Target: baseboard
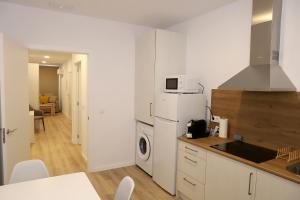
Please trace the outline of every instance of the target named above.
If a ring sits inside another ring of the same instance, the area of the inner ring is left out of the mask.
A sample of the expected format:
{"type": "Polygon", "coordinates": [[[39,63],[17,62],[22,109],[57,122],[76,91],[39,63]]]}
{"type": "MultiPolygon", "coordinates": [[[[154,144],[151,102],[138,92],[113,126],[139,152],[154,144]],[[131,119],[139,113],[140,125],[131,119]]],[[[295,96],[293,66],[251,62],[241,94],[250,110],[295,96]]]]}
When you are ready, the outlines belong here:
{"type": "Polygon", "coordinates": [[[99,167],[91,168],[89,166],[89,172],[96,172],[108,170],[113,169],[125,167],[135,165],[135,161],[129,161],[131,162],[126,162],[113,164],[100,166],[99,167]]]}

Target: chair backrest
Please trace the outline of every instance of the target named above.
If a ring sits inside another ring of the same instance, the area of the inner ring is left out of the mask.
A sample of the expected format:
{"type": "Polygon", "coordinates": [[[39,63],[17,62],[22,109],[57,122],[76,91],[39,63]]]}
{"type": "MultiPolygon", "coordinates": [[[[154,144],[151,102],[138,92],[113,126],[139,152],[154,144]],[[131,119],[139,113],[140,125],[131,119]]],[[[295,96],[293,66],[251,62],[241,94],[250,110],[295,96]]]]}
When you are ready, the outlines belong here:
{"type": "Polygon", "coordinates": [[[115,195],[115,200],[129,200],[133,191],[135,184],[132,178],[128,176],[127,176],[123,178],[119,185],[115,195]]]}
{"type": "Polygon", "coordinates": [[[39,160],[26,160],[28,161],[23,161],[16,164],[13,169],[12,174],[10,178],[9,183],[15,183],[32,180],[41,178],[45,178],[49,177],[48,171],[43,161],[39,160]]]}

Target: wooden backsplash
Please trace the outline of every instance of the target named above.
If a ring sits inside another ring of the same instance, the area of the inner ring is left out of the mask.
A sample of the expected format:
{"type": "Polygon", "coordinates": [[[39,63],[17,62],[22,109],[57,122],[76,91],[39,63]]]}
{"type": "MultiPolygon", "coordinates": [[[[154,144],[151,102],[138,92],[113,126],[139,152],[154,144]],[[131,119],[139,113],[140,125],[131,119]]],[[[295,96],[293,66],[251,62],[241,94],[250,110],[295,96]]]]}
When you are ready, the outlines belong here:
{"type": "Polygon", "coordinates": [[[234,134],[238,133],[244,137],[244,140],[250,143],[254,143],[271,148],[276,148],[283,145],[291,145],[300,149],[300,93],[294,92],[250,92],[234,91],[212,90],[212,97],[211,101],[213,114],[219,116],[229,119],[229,125],[228,129],[229,137],[232,138],[234,134]]]}

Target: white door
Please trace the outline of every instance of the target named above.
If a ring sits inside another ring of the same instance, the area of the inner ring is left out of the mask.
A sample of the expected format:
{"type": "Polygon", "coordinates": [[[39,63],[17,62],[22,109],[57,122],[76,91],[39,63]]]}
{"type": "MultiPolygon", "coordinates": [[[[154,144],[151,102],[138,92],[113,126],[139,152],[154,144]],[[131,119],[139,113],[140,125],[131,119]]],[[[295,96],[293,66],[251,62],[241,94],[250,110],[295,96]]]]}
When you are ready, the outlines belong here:
{"type": "Polygon", "coordinates": [[[177,139],[178,123],[160,118],[155,117],[154,122],[154,145],[153,168],[153,180],[168,192],[173,195],[175,194],[176,170],[176,165],[177,143],[177,139]]]}
{"type": "Polygon", "coordinates": [[[29,131],[29,108],[28,85],[27,66],[28,60],[27,49],[21,45],[15,42],[6,36],[0,33],[0,63],[1,95],[1,124],[2,142],[3,165],[4,183],[7,183],[10,177],[11,172],[15,164],[23,160],[26,160],[30,158],[30,146],[28,129],[29,131]]]}

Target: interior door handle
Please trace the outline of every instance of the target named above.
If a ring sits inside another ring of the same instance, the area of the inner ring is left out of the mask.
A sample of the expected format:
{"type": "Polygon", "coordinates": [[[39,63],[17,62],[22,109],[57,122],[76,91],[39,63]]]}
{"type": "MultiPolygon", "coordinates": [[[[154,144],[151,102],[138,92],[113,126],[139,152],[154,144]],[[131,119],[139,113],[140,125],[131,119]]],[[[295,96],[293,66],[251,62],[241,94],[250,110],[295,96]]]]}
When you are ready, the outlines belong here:
{"type": "Polygon", "coordinates": [[[7,129],[6,134],[8,135],[13,133],[18,129],[16,128],[14,129],[10,130],[12,129],[7,129]]]}

